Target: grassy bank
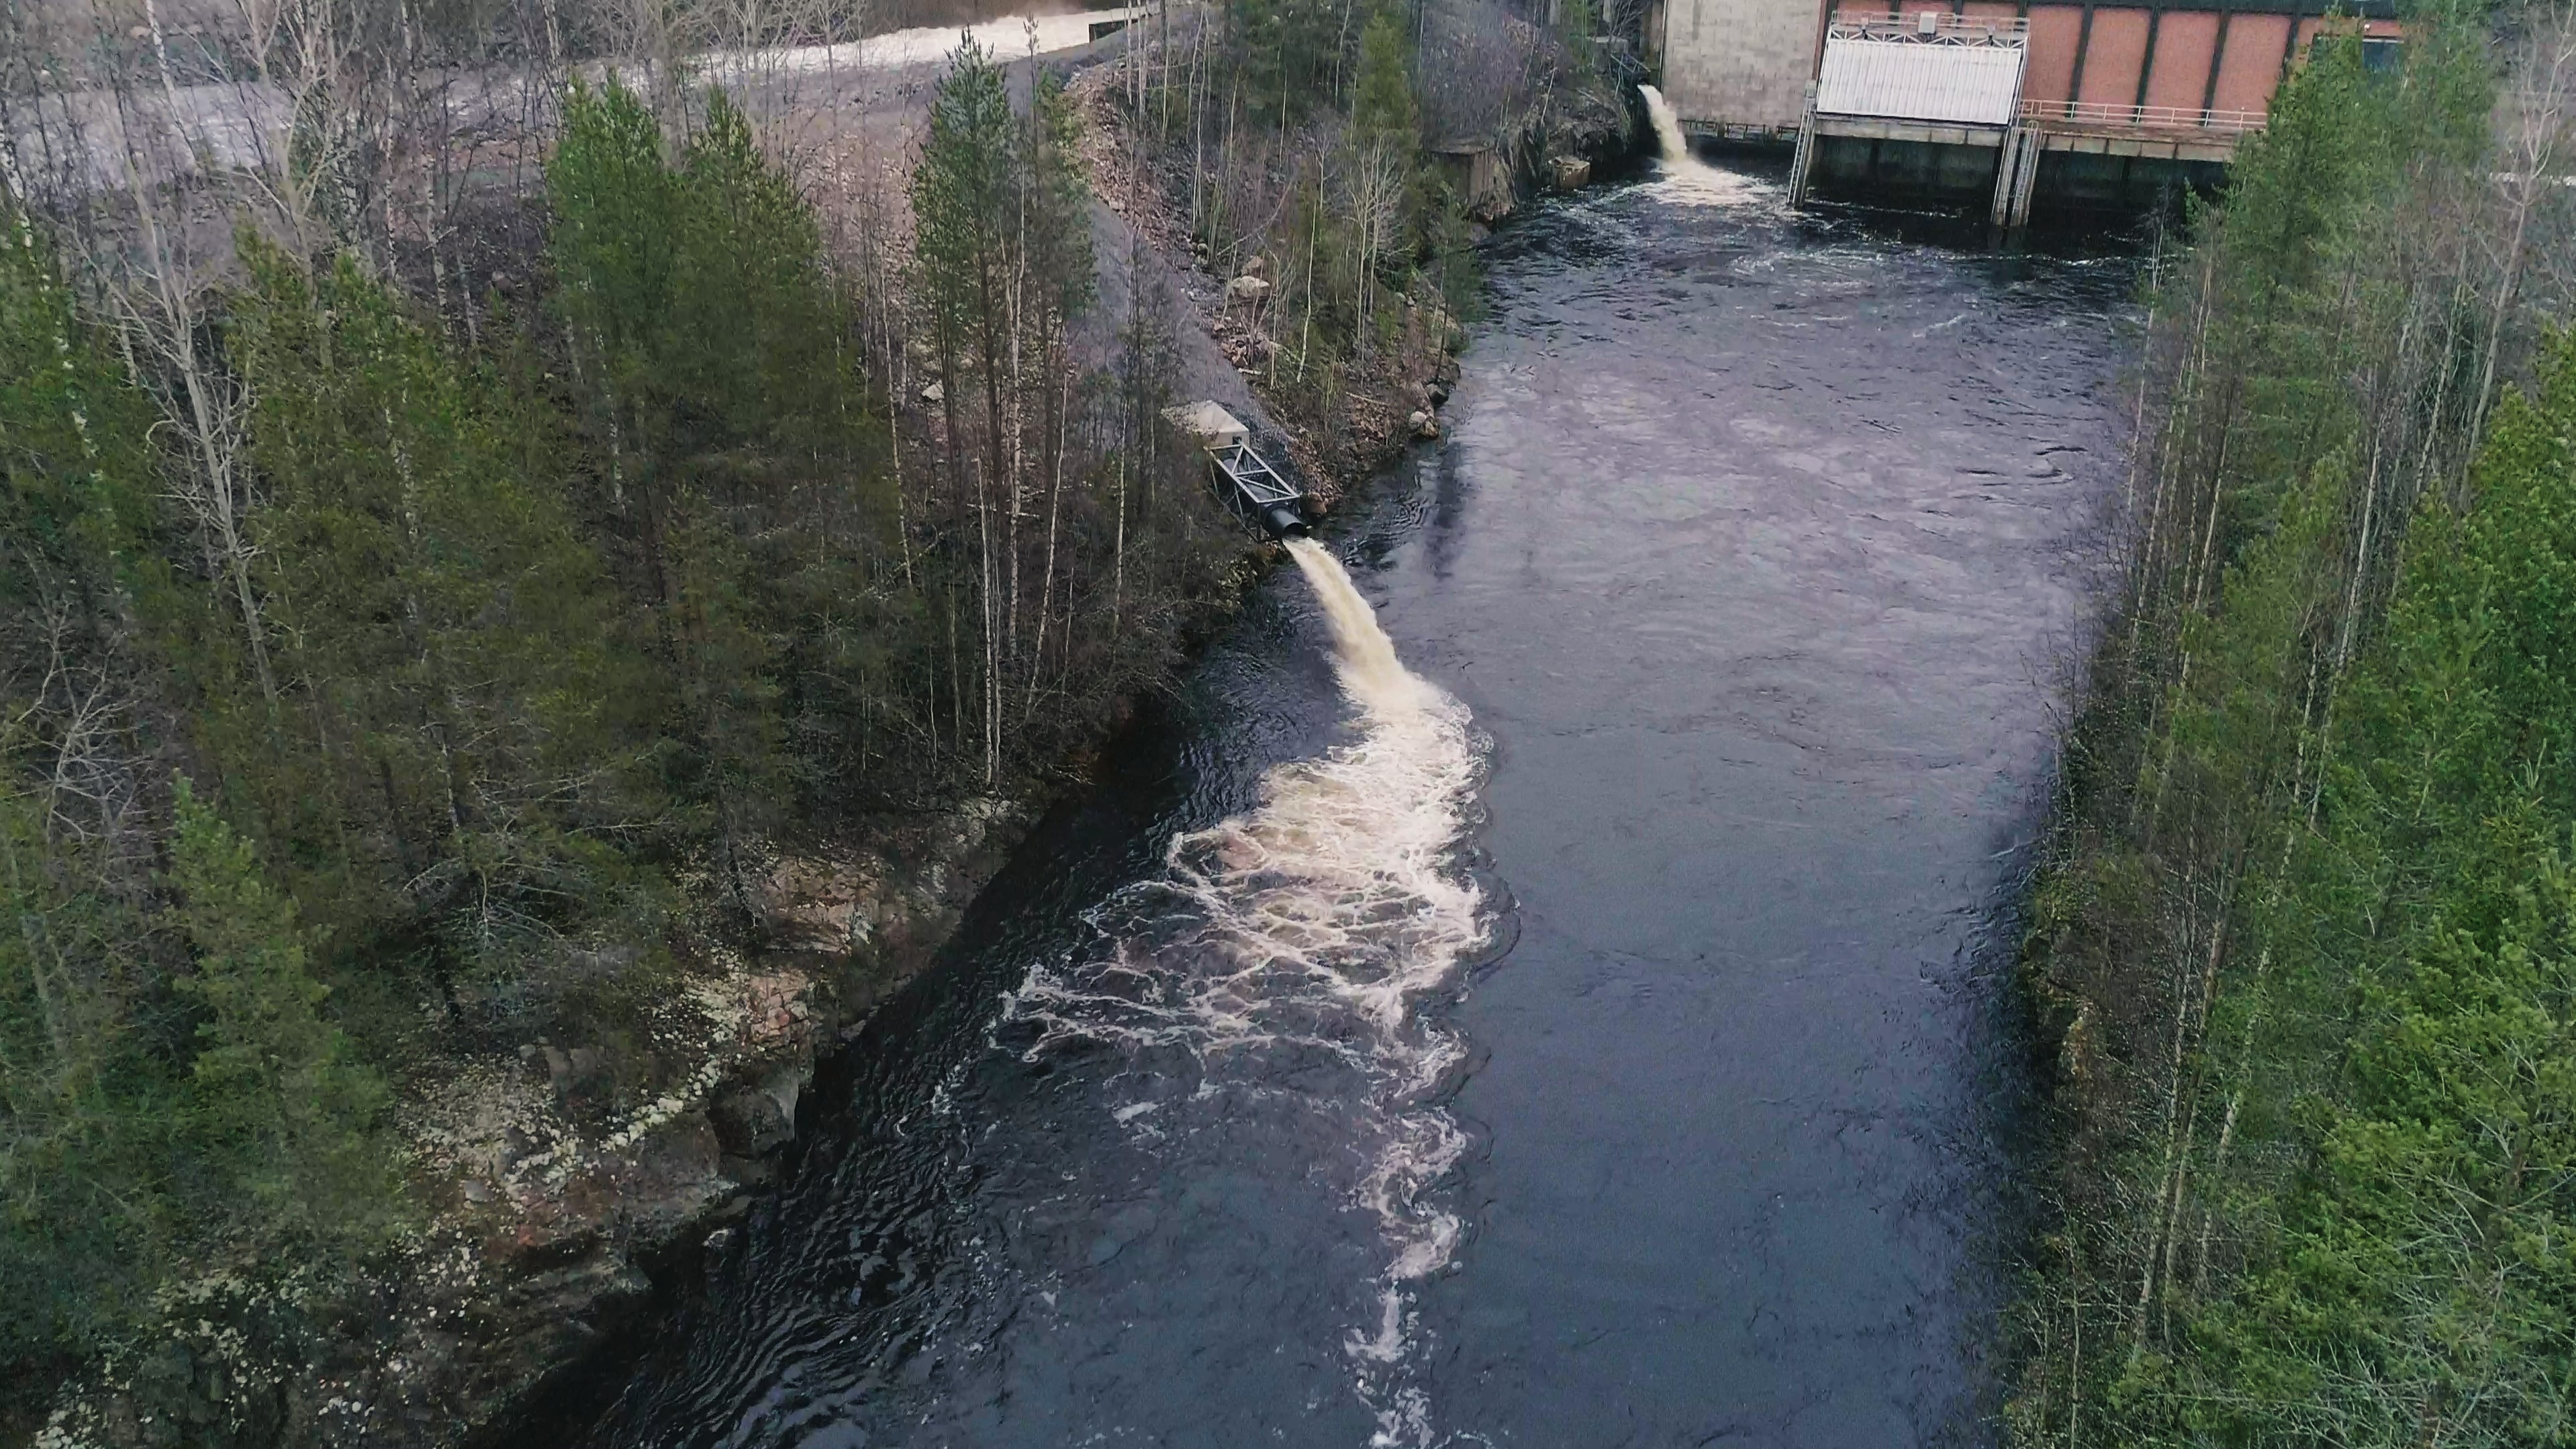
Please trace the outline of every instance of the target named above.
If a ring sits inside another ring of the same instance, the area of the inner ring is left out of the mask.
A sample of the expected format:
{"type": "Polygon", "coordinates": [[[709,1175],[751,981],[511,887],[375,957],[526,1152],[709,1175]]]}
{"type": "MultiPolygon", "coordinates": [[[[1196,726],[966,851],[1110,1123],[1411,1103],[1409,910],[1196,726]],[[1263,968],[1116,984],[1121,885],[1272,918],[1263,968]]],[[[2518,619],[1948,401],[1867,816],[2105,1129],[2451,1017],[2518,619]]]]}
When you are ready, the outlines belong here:
{"type": "Polygon", "coordinates": [[[2125,524],[2129,563],[2092,658],[2022,964],[2054,1057],[2048,1225],[2023,1295],[2012,1437],[2025,1444],[2546,1444],[2576,1433],[2576,760],[2576,345],[2568,341],[2568,166],[2569,16],[2548,6],[2505,12],[2430,9],[2413,17],[2401,67],[2375,72],[2349,39],[2318,45],[2212,205],[2157,260],[2125,524]]]}

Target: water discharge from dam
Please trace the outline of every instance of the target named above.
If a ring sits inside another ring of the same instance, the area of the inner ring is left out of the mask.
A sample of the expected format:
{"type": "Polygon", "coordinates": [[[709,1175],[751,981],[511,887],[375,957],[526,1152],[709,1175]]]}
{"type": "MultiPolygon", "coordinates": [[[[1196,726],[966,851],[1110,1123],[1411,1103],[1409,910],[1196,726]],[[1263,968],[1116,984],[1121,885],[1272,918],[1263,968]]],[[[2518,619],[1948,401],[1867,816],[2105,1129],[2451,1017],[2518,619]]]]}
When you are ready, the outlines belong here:
{"type": "Polygon", "coordinates": [[[1591,1449],[1718,1442],[1805,1449],[1986,1443],[2017,1054],[2006,1020],[2011,884],[2049,776],[2052,699],[2115,474],[2114,337],[2133,271],[2118,251],[1988,254],[1976,237],[1791,213],[1774,178],[1695,162],[1537,206],[1484,248],[1491,297],[1437,444],[1361,493],[1293,557],[1012,857],[932,969],[886,1004],[808,1092],[788,1177],[706,1258],[703,1286],[576,1434],[531,1436],[528,1449],[1187,1446],[1591,1449]]]}
{"type": "MultiPolygon", "coordinates": [[[[1387,1243],[1374,1320],[1357,1325],[1345,1341],[1358,1390],[1379,1416],[1376,1443],[1415,1444],[1428,1438],[1422,1393],[1406,1381],[1408,1284],[1447,1266],[1461,1231],[1459,1216],[1422,1196],[1462,1150],[1465,1138],[1433,1098],[1464,1052],[1454,1034],[1417,1019],[1412,1004],[1444,986],[1490,933],[1483,894],[1457,860],[1483,756],[1463,706],[1407,669],[1340,562],[1319,543],[1298,537],[1285,545],[1321,602],[1342,689],[1358,715],[1358,736],[1312,760],[1285,762],[1264,775],[1258,808],[1173,840],[1166,874],[1112,906],[1111,949],[1067,969],[1040,964],[1004,1007],[1002,1023],[1038,1028],[1022,1054],[1033,1061],[1062,1043],[1113,1044],[1137,1070],[1174,1070],[1161,1059],[1186,1056],[1197,1102],[1222,1096],[1236,1080],[1227,1058],[1255,1058],[1263,1081],[1310,1071],[1340,1085],[1326,1105],[1349,1136],[1337,1154],[1357,1164],[1351,1199],[1377,1221],[1387,1243]]],[[[1123,1107],[1133,1121],[1172,1105],[1163,1097],[1123,1107]]]]}
{"type": "Polygon", "coordinates": [[[1658,166],[1667,200],[1685,205],[1738,206],[1765,200],[1778,200],[1786,194],[1780,189],[1738,172],[1709,165],[1697,157],[1675,112],[1656,86],[1644,83],[1639,86],[1658,144],[1658,166]]]}

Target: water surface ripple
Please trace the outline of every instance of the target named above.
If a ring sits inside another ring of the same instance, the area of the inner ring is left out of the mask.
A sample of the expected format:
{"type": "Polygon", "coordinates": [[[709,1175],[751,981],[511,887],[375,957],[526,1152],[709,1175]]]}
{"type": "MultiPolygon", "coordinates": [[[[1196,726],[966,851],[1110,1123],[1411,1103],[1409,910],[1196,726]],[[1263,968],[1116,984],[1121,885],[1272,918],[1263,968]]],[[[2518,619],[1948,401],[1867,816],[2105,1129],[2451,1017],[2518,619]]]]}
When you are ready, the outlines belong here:
{"type": "Polygon", "coordinates": [[[598,1446],[1655,1445],[1875,1446],[1980,1441],[2012,1071],[1998,926],[2050,759],[2051,713],[2115,461],[2109,384],[2130,264],[2115,255],[1997,256],[1918,233],[1789,215],[1768,179],[1714,171],[1600,189],[1515,222],[1489,250],[1494,292],[1439,448],[1421,452],[1342,528],[1326,552],[1274,578],[1169,709],[1120,743],[1104,787],[1056,811],[978,905],[940,965],[887,1009],[817,1090],[795,1179],[711,1265],[708,1293],[663,1335],[587,1443],[598,1446]]]}

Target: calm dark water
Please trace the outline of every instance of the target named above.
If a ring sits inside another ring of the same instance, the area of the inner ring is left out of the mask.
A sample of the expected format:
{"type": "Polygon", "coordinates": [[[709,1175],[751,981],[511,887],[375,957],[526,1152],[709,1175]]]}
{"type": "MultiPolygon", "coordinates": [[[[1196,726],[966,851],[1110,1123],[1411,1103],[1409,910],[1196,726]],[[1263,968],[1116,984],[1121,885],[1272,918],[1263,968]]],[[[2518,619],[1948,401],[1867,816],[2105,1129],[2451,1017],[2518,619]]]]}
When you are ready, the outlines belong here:
{"type": "Polygon", "coordinates": [[[2110,383],[2130,265],[2115,255],[1998,256],[1856,223],[1789,217],[1766,182],[1701,178],[1595,191],[1516,222],[1493,248],[1493,308],[1468,355],[1446,442],[1382,485],[1331,540],[1427,693],[1353,674],[1303,573],[1283,569],[1162,721],[1124,741],[1102,790],[1055,813],[978,907],[952,950],[809,1096],[812,1143],[795,1179],[715,1260],[707,1300],[672,1326],[587,1442],[598,1446],[1175,1445],[1874,1446],[1980,1441],[2016,1073],[2003,974],[2010,880],[2051,761],[2052,704],[2116,468],[2110,383]]]}

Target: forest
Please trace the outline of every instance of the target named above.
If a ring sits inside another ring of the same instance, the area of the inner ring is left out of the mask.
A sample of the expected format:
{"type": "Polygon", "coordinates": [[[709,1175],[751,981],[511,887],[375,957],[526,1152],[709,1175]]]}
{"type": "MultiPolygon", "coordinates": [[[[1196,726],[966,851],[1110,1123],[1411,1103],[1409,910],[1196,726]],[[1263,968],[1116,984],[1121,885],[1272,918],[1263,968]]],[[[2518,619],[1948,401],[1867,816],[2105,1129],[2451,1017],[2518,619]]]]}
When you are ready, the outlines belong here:
{"type": "Polygon", "coordinates": [[[868,35],[947,14],[804,5],[37,2],[0,20],[0,894],[0,1433],[32,1432],[64,1383],[104,1367],[136,1408],[213,1403],[152,1442],[284,1442],[299,1397],[215,1350],[266,1336],[272,1368],[349,1326],[454,1205],[405,1112],[470,1066],[570,1044],[592,1086],[572,1128],[602,1135],[620,1111],[702,1087],[703,1044],[672,1039],[667,1004],[764,949],[764,884],[783,859],[986,800],[1042,798],[1175,664],[1246,579],[1253,540],[1207,494],[1193,448],[1162,419],[1184,381],[1172,297],[1140,282],[1114,313],[1100,303],[1096,157],[1122,155],[1128,207],[1166,210],[1224,276],[1263,257],[1278,291],[1241,324],[1268,361],[1262,386],[1304,433],[1423,370],[1469,290],[1464,211],[1425,151],[1437,127],[1480,127],[1520,146],[1562,79],[1603,87],[1584,8],[1561,30],[1427,6],[1275,0],[1159,10],[1091,117],[1053,71],[959,40],[922,96],[867,79],[868,35]],[[1468,70],[1424,59],[1446,36],[1476,38],[1508,84],[1445,95],[1468,70]],[[195,1324],[191,1354],[153,1348],[171,1324],[195,1324]]]}
{"type": "Polygon", "coordinates": [[[2417,7],[2398,67],[2372,67],[2355,41],[2325,44],[2291,80],[2224,188],[2156,249],[2114,588],[2087,667],[2020,961],[2051,1071],[2036,1243],[2017,1310],[2018,1355],[2007,1421],[2017,1443],[2180,1445],[2539,1445],[2576,1436],[2576,817],[2576,698],[2567,669],[2576,642],[2576,221],[2568,192],[2576,12],[2541,5],[2417,7]]]}

